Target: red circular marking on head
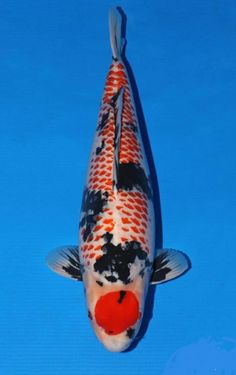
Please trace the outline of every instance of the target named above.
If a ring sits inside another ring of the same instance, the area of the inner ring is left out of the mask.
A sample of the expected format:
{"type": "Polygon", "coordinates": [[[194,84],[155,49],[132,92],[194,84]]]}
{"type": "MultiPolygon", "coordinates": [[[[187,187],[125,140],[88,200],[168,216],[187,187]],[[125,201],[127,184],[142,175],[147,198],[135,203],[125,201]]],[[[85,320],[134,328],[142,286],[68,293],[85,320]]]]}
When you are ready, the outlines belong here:
{"type": "Polygon", "coordinates": [[[130,291],[114,291],[106,294],[100,297],[96,304],[95,309],[95,317],[97,324],[103,328],[108,335],[116,335],[124,331],[135,324],[140,317],[139,303],[134,293],[130,291]]]}

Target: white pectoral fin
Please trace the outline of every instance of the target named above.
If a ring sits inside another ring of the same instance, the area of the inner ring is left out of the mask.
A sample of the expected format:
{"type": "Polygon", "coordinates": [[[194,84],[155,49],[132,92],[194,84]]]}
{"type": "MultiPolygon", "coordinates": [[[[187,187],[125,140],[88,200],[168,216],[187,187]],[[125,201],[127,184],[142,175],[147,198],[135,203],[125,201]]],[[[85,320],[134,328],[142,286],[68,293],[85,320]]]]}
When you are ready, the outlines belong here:
{"type": "Polygon", "coordinates": [[[82,273],[79,256],[79,250],[78,246],[69,246],[65,246],[59,247],[54,250],[50,252],[46,259],[47,264],[50,269],[62,276],[73,279],[78,281],[82,281],[82,273]]]}
{"type": "Polygon", "coordinates": [[[191,262],[187,255],[180,251],[172,249],[160,249],[157,256],[154,261],[153,266],[153,271],[150,282],[152,284],[158,284],[163,283],[176,278],[182,275],[188,271],[191,267],[191,262]]]}

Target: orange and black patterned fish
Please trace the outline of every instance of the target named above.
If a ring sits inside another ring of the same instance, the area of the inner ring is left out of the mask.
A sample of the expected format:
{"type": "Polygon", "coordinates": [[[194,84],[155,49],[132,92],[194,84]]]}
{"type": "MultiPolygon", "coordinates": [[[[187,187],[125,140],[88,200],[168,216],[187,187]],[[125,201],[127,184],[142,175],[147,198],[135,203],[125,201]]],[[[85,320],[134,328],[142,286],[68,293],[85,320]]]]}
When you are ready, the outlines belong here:
{"type": "Polygon", "coordinates": [[[89,164],[86,184],[83,196],[79,229],[79,246],[67,246],[59,248],[50,254],[47,261],[50,268],[64,276],[83,281],[86,295],[89,317],[97,336],[107,349],[111,351],[123,351],[128,348],[138,333],[142,321],[146,296],[149,285],[164,282],[177,277],[186,272],[190,267],[190,261],[184,253],[170,249],[155,249],[155,219],[153,201],[153,189],[137,116],[130,83],[126,68],[122,58],[124,43],[121,34],[122,16],[116,8],[111,10],[109,18],[110,38],[113,60],[108,72],[89,164]]]}

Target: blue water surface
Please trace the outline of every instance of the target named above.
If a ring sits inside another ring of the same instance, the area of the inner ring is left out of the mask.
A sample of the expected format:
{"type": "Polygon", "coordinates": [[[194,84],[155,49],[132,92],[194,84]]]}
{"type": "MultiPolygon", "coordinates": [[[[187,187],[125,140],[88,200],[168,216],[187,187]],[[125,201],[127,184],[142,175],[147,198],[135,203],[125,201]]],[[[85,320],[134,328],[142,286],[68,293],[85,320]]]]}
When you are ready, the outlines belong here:
{"type": "Polygon", "coordinates": [[[236,91],[236,3],[232,0],[178,0],[126,0],[122,0],[117,4],[107,0],[99,1],[62,0],[18,1],[1,1],[0,22],[0,133],[0,172],[1,243],[0,282],[0,375],[119,375],[123,373],[141,375],[147,374],[160,375],[236,375],[236,282],[235,277],[236,245],[236,155],[235,151],[236,115],[235,95],[236,91]],[[57,276],[48,270],[44,262],[48,251],[59,245],[76,243],[81,199],[89,154],[96,123],[105,78],[111,59],[109,43],[107,13],[111,5],[121,5],[127,16],[127,44],[126,55],[135,76],[144,112],[158,177],[161,202],[164,246],[184,250],[190,257],[193,265],[192,270],[183,277],[157,288],[152,315],[146,334],[133,351],[121,354],[107,352],[93,334],[86,311],[82,285],[57,276]]]}

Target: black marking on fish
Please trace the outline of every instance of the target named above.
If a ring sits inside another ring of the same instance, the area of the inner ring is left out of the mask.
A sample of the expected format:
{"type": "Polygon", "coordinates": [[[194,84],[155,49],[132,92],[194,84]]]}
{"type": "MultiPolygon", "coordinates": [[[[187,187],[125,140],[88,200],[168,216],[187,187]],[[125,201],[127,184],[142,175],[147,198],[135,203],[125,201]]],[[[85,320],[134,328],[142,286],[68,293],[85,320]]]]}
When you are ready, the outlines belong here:
{"type": "Polygon", "coordinates": [[[135,188],[139,191],[145,193],[149,199],[153,198],[152,197],[152,191],[151,189],[149,180],[145,173],[144,169],[138,164],[137,164],[131,162],[127,163],[120,163],[118,169],[118,175],[117,188],[120,189],[129,191],[135,188]]]}
{"type": "Polygon", "coordinates": [[[137,126],[132,123],[125,123],[125,124],[129,129],[130,127],[135,134],[137,131],[137,126]]]}
{"type": "Polygon", "coordinates": [[[139,274],[143,279],[145,272],[145,271],[146,270],[142,269],[139,274]]]}
{"type": "Polygon", "coordinates": [[[157,277],[155,279],[156,282],[165,280],[169,272],[171,272],[171,268],[166,267],[158,271],[157,277]]]}
{"type": "Polygon", "coordinates": [[[117,302],[120,304],[121,304],[124,298],[125,298],[126,292],[127,291],[120,291],[120,296],[117,302]]]}
{"type": "Polygon", "coordinates": [[[156,281],[158,281],[165,280],[169,272],[171,272],[172,269],[169,267],[167,265],[169,261],[167,256],[168,252],[164,252],[161,254],[155,259],[157,259],[156,263],[154,260],[154,269],[158,269],[158,271],[156,274],[156,281]]]}
{"type": "Polygon", "coordinates": [[[120,88],[115,95],[111,98],[110,103],[111,107],[113,107],[114,111],[116,106],[116,105],[118,97],[119,97],[120,92],[121,88],[120,88]]]}
{"type": "Polygon", "coordinates": [[[96,130],[99,131],[103,129],[106,125],[109,118],[110,110],[107,111],[107,112],[102,115],[102,118],[99,124],[98,125],[96,130]]]}
{"type": "Polygon", "coordinates": [[[102,282],[98,280],[96,280],[96,282],[99,286],[103,287],[103,282],[102,282]]]}
{"type": "Polygon", "coordinates": [[[88,312],[88,317],[90,320],[94,320],[93,319],[92,315],[89,309],[88,312]]]}
{"type": "Polygon", "coordinates": [[[103,149],[105,145],[105,141],[103,139],[100,147],[99,145],[96,149],[96,155],[99,155],[102,150],[103,149]]]}
{"type": "Polygon", "coordinates": [[[113,234],[112,234],[108,232],[104,233],[106,234],[102,234],[104,235],[102,236],[105,242],[111,242],[112,238],[113,238],[113,234]]]}
{"type": "Polygon", "coordinates": [[[71,277],[80,281],[82,280],[82,274],[84,271],[83,267],[80,262],[79,255],[77,251],[73,249],[70,249],[70,253],[74,256],[70,256],[67,252],[62,251],[61,253],[65,259],[67,259],[68,262],[66,266],[62,266],[62,269],[70,275],[71,275],[71,277]]]}
{"type": "Polygon", "coordinates": [[[147,256],[147,254],[142,248],[140,243],[136,241],[131,241],[124,244],[113,245],[110,241],[102,246],[102,251],[105,253],[94,263],[94,270],[102,275],[104,272],[104,277],[111,282],[115,282],[119,280],[126,284],[130,283],[132,281],[130,277],[130,265],[134,263],[137,258],[145,261],[145,268],[150,266],[150,262],[147,256]]]}
{"type": "Polygon", "coordinates": [[[106,276],[107,281],[112,282],[116,282],[117,280],[117,278],[115,276],[111,275],[110,276],[106,276]]]}
{"type": "Polygon", "coordinates": [[[103,212],[104,207],[107,203],[108,198],[108,194],[107,193],[103,193],[100,191],[93,191],[89,190],[86,188],[83,195],[82,205],[82,209],[81,209],[83,217],[82,218],[79,225],[80,227],[84,227],[85,225],[85,231],[83,234],[83,241],[90,240],[94,239],[93,238],[92,233],[91,234],[93,228],[96,224],[97,220],[96,221],[96,217],[98,214],[103,212]]]}
{"type": "Polygon", "coordinates": [[[131,340],[134,335],[135,331],[133,328],[130,328],[127,330],[127,334],[126,334],[131,340]]]}

